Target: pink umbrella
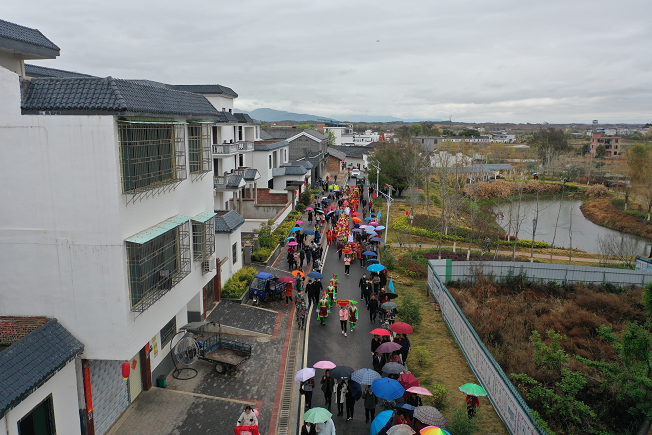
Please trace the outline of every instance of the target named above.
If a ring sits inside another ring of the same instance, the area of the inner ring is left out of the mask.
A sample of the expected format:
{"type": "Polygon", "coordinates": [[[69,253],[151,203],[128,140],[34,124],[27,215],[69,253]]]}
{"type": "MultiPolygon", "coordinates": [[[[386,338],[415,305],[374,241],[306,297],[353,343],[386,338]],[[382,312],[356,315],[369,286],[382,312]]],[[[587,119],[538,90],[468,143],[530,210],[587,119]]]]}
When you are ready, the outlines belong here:
{"type": "Polygon", "coordinates": [[[367,224],[375,227],[381,225],[377,222],[369,222],[371,223],[367,224]]]}
{"type": "Polygon", "coordinates": [[[297,222],[296,220],[296,225],[300,225],[304,222],[300,220],[299,220],[297,222]]]}
{"type": "Polygon", "coordinates": [[[327,369],[332,369],[336,367],[336,366],[337,365],[330,361],[319,361],[313,365],[314,368],[327,369]]]}
{"type": "Polygon", "coordinates": [[[315,210],[311,207],[308,207],[304,210],[308,210],[312,211],[315,210]]]}
{"type": "Polygon", "coordinates": [[[289,242],[288,245],[289,246],[297,246],[298,244],[298,242],[292,241],[293,242],[289,242]]]}
{"type": "Polygon", "coordinates": [[[422,395],[427,395],[432,396],[432,393],[427,389],[423,387],[418,386],[415,386],[408,388],[406,391],[422,395]]]}

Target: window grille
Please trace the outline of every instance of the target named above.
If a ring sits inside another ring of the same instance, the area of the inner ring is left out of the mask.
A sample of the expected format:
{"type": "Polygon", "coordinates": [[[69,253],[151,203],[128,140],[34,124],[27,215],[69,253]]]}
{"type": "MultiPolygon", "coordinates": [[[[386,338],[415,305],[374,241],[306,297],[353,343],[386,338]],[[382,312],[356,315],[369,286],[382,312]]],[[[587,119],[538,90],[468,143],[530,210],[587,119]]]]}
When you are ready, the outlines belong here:
{"type": "Polygon", "coordinates": [[[194,123],[190,122],[188,126],[189,158],[188,157],[190,174],[197,178],[201,178],[208,172],[212,172],[212,152],[209,126],[203,123],[194,123]]]}
{"type": "Polygon", "coordinates": [[[122,176],[122,187],[124,193],[130,195],[132,200],[173,188],[186,178],[185,132],[186,124],[160,123],[132,123],[125,121],[118,123],[119,140],[122,176]]]}
{"type": "Polygon", "coordinates": [[[191,272],[189,221],[188,221],[143,244],[127,242],[127,253],[131,300],[131,311],[142,312],[146,310],[175,286],[191,272]]]}
{"type": "Polygon", "coordinates": [[[202,261],[208,259],[215,251],[215,240],[214,219],[210,218],[205,222],[192,221],[193,249],[193,258],[197,261],[202,261]]]}
{"type": "Polygon", "coordinates": [[[176,315],[160,330],[161,342],[161,346],[164,347],[169,343],[177,332],[176,321],[176,315]]]}

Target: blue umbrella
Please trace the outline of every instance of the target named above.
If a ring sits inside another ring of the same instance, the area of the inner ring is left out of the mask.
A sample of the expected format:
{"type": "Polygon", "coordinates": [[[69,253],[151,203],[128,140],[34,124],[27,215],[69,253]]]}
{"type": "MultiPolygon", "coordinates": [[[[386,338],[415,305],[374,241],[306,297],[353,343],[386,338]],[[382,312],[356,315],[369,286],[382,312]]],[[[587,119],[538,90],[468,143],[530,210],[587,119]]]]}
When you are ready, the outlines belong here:
{"type": "Polygon", "coordinates": [[[385,377],[387,378],[376,379],[372,384],[371,388],[374,393],[377,397],[382,398],[386,400],[394,400],[399,398],[403,396],[405,390],[397,380],[385,377]]]}
{"type": "Polygon", "coordinates": [[[375,217],[376,215],[376,213],[370,213],[370,215],[375,217]]]}
{"type": "Polygon", "coordinates": [[[365,230],[368,233],[375,233],[375,229],[373,227],[369,226],[370,227],[366,227],[365,230]]]}
{"type": "Polygon", "coordinates": [[[320,273],[313,271],[314,272],[310,272],[307,276],[311,278],[320,279],[324,278],[322,277],[324,276],[320,273]]]}
{"type": "Polygon", "coordinates": [[[293,231],[300,231],[301,229],[301,227],[297,226],[295,227],[294,227],[290,230],[293,231]]]}
{"type": "Polygon", "coordinates": [[[367,258],[366,263],[372,264],[376,264],[380,261],[374,258],[370,259],[368,259],[367,258]]]}
{"type": "Polygon", "coordinates": [[[384,266],[380,264],[372,264],[371,266],[367,267],[367,270],[371,272],[379,272],[385,269],[385,266],[384,266]]]}
{"type": "Polygon", "coordinates": [[[367,217],[363,220],[365,220],[369,221],[373,219],[372,217],[367,217]]]}
{"type": "Polygon", "coordinates": [[[365,251],[362,254],[362,255],[366,255],[376,257],[377,255],[378,254],[372,251],[365,251]]]}
{"type": "Polygon", "coordinates": [[[313,230],[309,229],[305,229],[303,230],[304,234],[310,235],[314,235],[316,233],[313,230]]]}
{"type": "Polygon", "coordinates": [[[393,410],[387,410],[378,414],[372,422],[370,431],[371,435],[375,435],[379,433],[390,421],[393,415],[393,410]]]}
{"type": "Polygon", "coordinates": [[[382,225],[380,225],[374,228],[376,229],[374,230],[379,231],[384,230],[386,227],[382,225]]]}
{"type": "Polygon", "coordinates": [[[325,202],[330,202],[333,200],[329,198],[326,198],[322,200],[325,202]]]}
{"type": "Polygon", "coordinates": [[[284,240],[288,241],[295,240],[297,239],[294,237],[289,237],[284,240]]]}
{"type": "Polygon", "coordinates": [[[415,406],[406,403],[402,403],[395,406],[396,409],[401,409],[410,415],[414,415],[413,414],[415,407],[415,406]]]}
{"type": "Polygon", "coordinates": [[[380,379],[381,375],[374,370],[369,368],[363,368],[356,371],[351,374],[351,379],[356,382],[363,385],[371,385],[376,379],[380,379]]]}
{"type": "Polygon", "coordinates": [[[373,242],[383,242],[385,241],[381,238],[379,237],[375,237],[370,240],[373,242]]]}

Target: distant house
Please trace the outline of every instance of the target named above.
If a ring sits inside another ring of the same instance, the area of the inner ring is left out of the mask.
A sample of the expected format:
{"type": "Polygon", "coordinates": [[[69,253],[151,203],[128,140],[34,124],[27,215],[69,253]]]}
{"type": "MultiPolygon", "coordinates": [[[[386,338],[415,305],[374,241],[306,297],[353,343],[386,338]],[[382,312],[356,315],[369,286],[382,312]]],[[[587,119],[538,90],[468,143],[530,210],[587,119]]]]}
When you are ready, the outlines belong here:
{"type": "Polygon", "coordinates": [[[54,59],[60,55],[60,48],[53,43],[38,30],[29,28],[0,19],[0,66],[22,77],[26,77],[25,70],[25,60],[31,60],[54,59]]]}
{"type": "Polygon", "coordinates": [[[591,133],[590,153],[592,157],[595,157],[597,148],[602,144],[605,148],[605,157],[608,158],[618,157],[621,153],[621,137],[612,135],[607,135],[597,132],[591,133]]]}
{"type": "Polygon", "coordinates": [[[329,148],[342,152],[346,155],[345,160],[345,166],[350,167],[348,166],[363,168],[367,166],[367,156],[373,152],[377,143],[378,142],[373,142],[365,146],[334,146],[329,148]]]}
{"type": "Polygon", "coordinates": [[[341,171],[343,164],[346,160],[346,154],[342,151],[335,149],[335,147],[329,147],[329,154],[327,164],[327,172],[331,174],[337,174],[341,171]]]}

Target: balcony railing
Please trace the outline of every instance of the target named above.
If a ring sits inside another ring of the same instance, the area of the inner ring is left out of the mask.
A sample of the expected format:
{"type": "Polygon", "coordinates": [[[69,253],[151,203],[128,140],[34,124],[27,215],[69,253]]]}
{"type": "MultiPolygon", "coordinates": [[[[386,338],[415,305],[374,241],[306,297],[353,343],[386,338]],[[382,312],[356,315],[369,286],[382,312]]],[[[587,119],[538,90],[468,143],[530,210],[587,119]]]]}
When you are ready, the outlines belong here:
{"type": "Polygon", "coordinates": [[[214,179],[214,188],[217,189],[225,189],[228,181],[228,177],[226,176],[215,176],[214,179]]]}
{"type": "Polygon", "coordinates": [[[247,141],[243,141],[239,142],[219,145],[216,144],[212,145],[213,149],[213,154],[224,155],[230,155],[235,154],[238,152],[253,151],[254,147],[254,143],[247,141]]]}

